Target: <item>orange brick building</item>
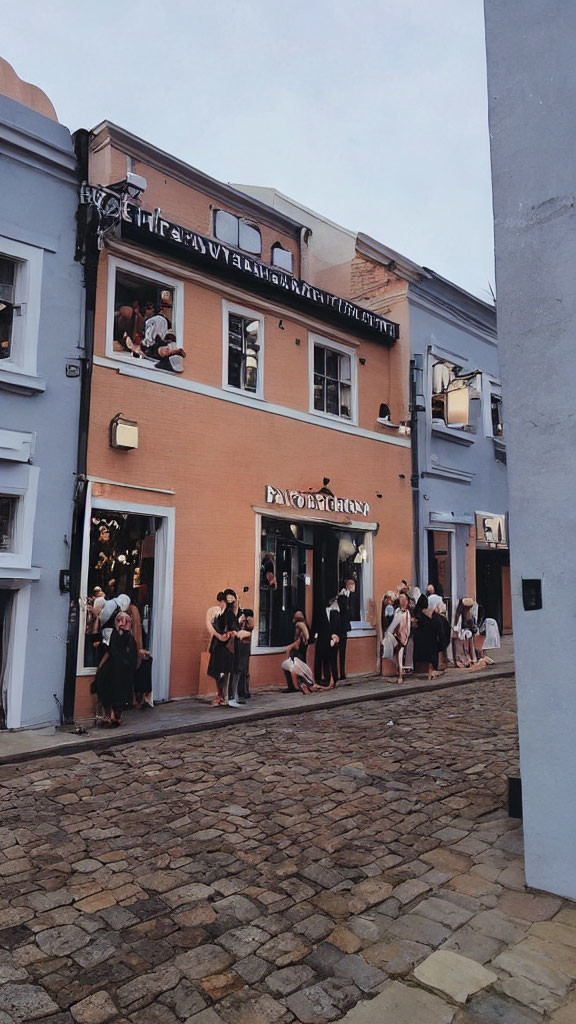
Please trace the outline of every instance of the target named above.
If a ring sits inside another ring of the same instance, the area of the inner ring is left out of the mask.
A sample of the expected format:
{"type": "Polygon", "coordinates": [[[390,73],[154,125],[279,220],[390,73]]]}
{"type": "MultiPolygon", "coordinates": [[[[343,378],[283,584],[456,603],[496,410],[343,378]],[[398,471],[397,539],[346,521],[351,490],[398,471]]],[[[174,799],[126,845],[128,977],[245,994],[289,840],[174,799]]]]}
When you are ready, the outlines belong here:
{"type": "MultiPolygon", "coordinates": [[[[243,606],[255,609],[251,672],[253,687],[281,681],[280,662],[292,635],[291,616],[298,607],[312,618],[347,578],[357,579],[357,594],[347,654],[348,673],[374,670],[377,661],[376,612],[383,591],[413,571],[409,433],[378,422],[382,402],[388,404],[394,424],[408,422],[409,351],[400,325],[323,289],[308,272],[309,229],[257,200],[215,180],[108,122],[92,132],[88,186],[82,200],[97,220],[100,245],[94,326],[94,351],[88,455],[88,486],[81,587],[83,611],[97,586],[109,597],[128,592],[141,611],[145,637],[154,657],[154,690],[157,700],[205,692],[213,683],[205,676],[208,640],[204,617],[220,588],[235,587],[243,606]],[[141,197],[129,182],[147,179],[141,197]]],[[[76,714],[90,710],[89,684],[95,672],[88,634],[79,645],[76,714]]]]}

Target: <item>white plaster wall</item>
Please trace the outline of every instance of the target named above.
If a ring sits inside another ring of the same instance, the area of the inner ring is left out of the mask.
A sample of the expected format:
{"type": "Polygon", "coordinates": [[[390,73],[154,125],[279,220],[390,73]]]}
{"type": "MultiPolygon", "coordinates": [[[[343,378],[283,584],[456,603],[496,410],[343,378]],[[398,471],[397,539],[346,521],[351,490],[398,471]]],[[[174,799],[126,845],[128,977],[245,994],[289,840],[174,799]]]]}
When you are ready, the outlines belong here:
{"type": "Polygon", "coordinates": [[[498,318],[509,475],[512,578],[527,884],[576,899],[576,401],[576,65],[574,59],[576,6],[563,0],[485,0],[495,225],[498,318]],[[543,610],[524,611],[521,596],[521,578],[542,578],[543,610]]]}

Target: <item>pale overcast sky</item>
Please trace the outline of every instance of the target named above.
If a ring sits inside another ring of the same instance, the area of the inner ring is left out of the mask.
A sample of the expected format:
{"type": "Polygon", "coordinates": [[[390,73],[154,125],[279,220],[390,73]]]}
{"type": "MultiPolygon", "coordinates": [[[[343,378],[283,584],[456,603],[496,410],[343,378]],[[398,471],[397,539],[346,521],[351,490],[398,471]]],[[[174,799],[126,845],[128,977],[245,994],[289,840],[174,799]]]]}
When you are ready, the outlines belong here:
{"type": "Polygon", "coordinates": [[[221,180],[272,186],[346,227],[366,233],[486,299],[493,279],[492,226],[482,0],[201,0],[93,0],[21,0],[3,7],[0,52],[23,78],[45,89],[54,104],[60,120],[73,130],[111,120],[221,180]]]}

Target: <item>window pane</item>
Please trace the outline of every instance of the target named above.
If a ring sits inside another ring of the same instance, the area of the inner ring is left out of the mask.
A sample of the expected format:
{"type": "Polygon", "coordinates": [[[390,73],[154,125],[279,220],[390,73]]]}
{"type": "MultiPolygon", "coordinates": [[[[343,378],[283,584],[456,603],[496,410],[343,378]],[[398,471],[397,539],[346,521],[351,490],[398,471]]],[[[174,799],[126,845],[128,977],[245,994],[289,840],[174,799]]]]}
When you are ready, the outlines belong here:
{"type": "Polygon", "coordinates": [[[14,303],[14,285],[16,265],[14,261],[4,257],[0,257],[0,301],[14,303]]]}
{"type": "Polygon", "coordinates": [[[334,380],[338,380],[339,376],[339,367],[340,357],[338,353],[330,350],[326,350],[326,375],[334,380]]]}
{"type": "Polygon", "coordinates": [[[326,384],[326,412],[335,415],[339,415],[339,387],[338,382],[327,379],[326,384]]]}
{"type": "Polygon", "coordinates": [[[314,409],[320,411],[325,411],[325,381],[323,377],[318,374],[314,374],[314,409]]]}
{"type": "Polygon", "coordinates": [[[220,240],[235,246],[239,245],[239,221],[237,217],[225,211],[219,210],[215,212],[214,221],[214,235],[220,240]]]}
{"type": "Polygon", "coordinates": [[[228,357],[228,385],[232,387],[241,388],[242,384],[242,362],[243,364],[242,350],[230,345],[228,357]]]}
{"type": "Polygon", "coordinates": [[[502,404],[500,398],[495,395],[491,395],[491,410],[492,432],[494,437],[499,437],[503,435],[502,418],[502,404]]]}
{"type": "Polygon", "coordinates": [[[293,269],[293,257],[291,252],[283,248],[279,245],[272,246],[272,264],[282,268],[291,273],[293,269]]]}
{"type": "Polygon", "coordinates": [[[160,280],[149,279],[118,268],[116,275],[113,333],[113,350],[143,361],[145,365],[181,373],[183,368],[181,355],[170,356],[170,351],[178,350],[178,342],[174,330],[174,289],[160,280]]]}
{"type": "Polygon", "coordinates": [[[14,531],[18,498],[12,496],[0,495],[0,551],[5,552],[9,552],[13,550],[14,540],[14,531]]]}
{"type": "Polygon", "coordinates": [[[0,359],[10,357],[12,340],[13,322],[14,287],[16,267],[15,262],[5,257],[0,257],[0,359]]]}
{"type": "Polygon", "coordinates": [[[248,252],[258,255],[261,253],[261,236],[258,228],[240,220],[239,229],[239,247],[248,252]]]}
{"type": "Polygon", "coordinates": [[[349,356],[345,355],[340,355],[340,380],[349,383],[351,380],[351,361],[349,356]]]}
{"type": "Polygon", "coordinates": [[[340,415],[347,418],[351,418],[351,390],[350,385],[344,384],[340,384],[340,415]]]}
{"type": "Polygon", "coordinates": [[[324,374],[325,370],[325,354],[326,350],[322,346],[314,345],[314,369],[315,373],[324,374]]]}

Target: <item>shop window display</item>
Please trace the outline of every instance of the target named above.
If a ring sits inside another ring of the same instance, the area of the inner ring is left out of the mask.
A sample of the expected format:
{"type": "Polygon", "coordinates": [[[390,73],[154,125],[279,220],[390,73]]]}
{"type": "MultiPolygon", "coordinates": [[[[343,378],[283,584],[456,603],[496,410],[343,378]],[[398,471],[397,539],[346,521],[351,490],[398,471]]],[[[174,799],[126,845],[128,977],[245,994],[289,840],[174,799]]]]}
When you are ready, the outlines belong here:
{"type": "Polygon", "coordinates": [[[326,607],[327,603],[343,589],[347,580],[354,580],[357,589],[351,596],[350,617],[358,626],[364,617],[363,610],[366,599],[364,592],[364,566],[367,558],[364,533],[339,529],[331,525],[262,518],[258,646],[263,647],[282,647],[292,642],[294,629],[291,621],[296,610],[304,612],[311,627],[326,607]]]}
{"type": "Polygon", "coordinates": [[[92,637],[97,630],[96,614],[93,609],[94,602],[99,596],[108,600],[125,593],[137,608],[141,617],[144,648],[149,649],[153,622],[155,545],[155,534],[162,520],[145,516],[110,510],[93,510],[91,521],[86,611],[84,665],[88,669],[97,665],[92,637]]]}
{"type": "Polygon", "coordinates": [[[174,309],[175,295],[174,288],[159,281],[118,268],[116,272],[114,308],[113,343],[114,352],[122,353],[139,361],[146,366],[174,373],[182,373],[185,351],[179,345],[174,328],[174,309]]]}

